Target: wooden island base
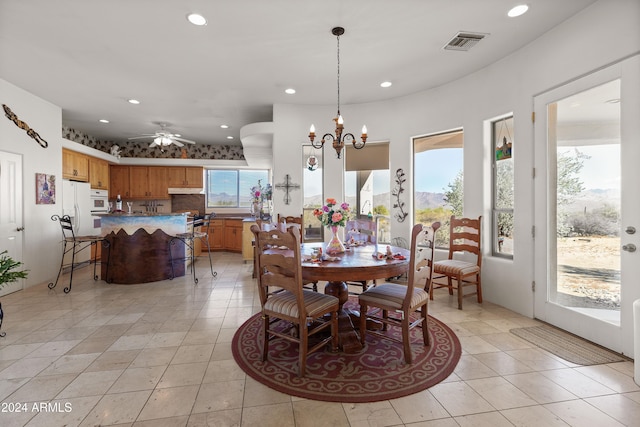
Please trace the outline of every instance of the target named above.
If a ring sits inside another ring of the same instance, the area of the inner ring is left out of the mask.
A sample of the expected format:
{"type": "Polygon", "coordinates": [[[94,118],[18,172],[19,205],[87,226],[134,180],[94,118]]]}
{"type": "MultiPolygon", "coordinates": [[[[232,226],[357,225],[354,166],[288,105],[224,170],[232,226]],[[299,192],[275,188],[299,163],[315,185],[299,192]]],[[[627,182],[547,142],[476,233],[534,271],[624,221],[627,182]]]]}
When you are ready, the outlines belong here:
{"type": "Polygon", "coordinates": [[[112,231],[104,237],[110,242],[108,248],[103,248],[102,258],[109,260],[108,264],[101,267],[101,278],[109,283],[124,284],[132,284],[154,282],[173,278],[169,250],[173,250],[174,266],[173,274],[177,277],[185,275],[184,250],[184,245],[170,245],[171,236],[158,229],[151,234],[140,228],[131,235],[127,234],[124,230],[120,230],[116,233],[112,231]]]}

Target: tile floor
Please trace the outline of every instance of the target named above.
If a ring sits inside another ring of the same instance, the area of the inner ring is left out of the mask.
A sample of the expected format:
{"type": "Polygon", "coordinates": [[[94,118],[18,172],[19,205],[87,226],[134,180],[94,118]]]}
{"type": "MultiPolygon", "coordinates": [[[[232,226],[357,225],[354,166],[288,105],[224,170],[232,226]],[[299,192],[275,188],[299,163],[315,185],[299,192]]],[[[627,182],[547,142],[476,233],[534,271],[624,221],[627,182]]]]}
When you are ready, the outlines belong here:
{"type": "Polygon", "coordinates": [[[268,389],[245,375],[233,361],[229,344],[237,327],[258,310],[259,303],[250,265],[242,263],[240,254],[216,253],[214,257],[218,278],[211,277],[203,257],[199,262],[200,283],[195,287],[188,276],[169,281],[137,285],[112,285],[91,280],[89,268],[80,270],[70,294],[63,294],[61,284],[52,292],[43,284],[1,298],[6,336],[0,339],[0,426],[12,426],[264,426],[393,426],[438,427],[461,426],[640,426],[640,388],[633,382],[633,364],[628,362],[586,367],[574,365],[536,348],[508,332],[510,328],[537,324],[532,320],[487,302],[480,305],[466,298],[463,312],[456,309],[456,302],[442,291],[430,306],[430,314],[444,321],[458,333],[464,351],[455,373],[441,383],[420,393],[394,400],[365,404],[344,404],[304,400],[268,389]]]}

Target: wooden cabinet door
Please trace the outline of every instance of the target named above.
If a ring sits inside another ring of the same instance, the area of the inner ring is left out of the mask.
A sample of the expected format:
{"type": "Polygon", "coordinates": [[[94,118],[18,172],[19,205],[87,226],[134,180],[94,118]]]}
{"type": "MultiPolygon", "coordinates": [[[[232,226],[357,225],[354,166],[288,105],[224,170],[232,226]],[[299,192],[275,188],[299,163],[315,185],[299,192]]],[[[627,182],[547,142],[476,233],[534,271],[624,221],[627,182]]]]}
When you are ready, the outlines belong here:
{"type": "Polygon", "coordinates": [[[169,188],[183,188],[185,185],[185,168],[181,167],[167,167],[167,179],[169,188]]]}
{"type": "Polygon", "coordinates": [[[148,167],[147,172],[148,192],[147,198],[158,199],[169,199],[170,197],[168,193],[167,170],[167,167],[148,167]]]}
{"type": "Polygon", "coordinates": [[[169,188],[203,188],[203,167],[167,167],[167,179],[169,188]]]}
{"type": "Polygon", "coordinates": [[[242,220],[225,220],[225,225],[224,229],[225,235],[224,245],[226,250],[237,252],[242,252],[242,220]]]}
{"type": "Polygon", "coordinates": [[[130,182],[130,197],[142,199],[149,198],[148,193],[148,168],[144,166],[129,166],[130,182]]]}
{"type": "Polygon", "coordinates": [[[109,169],[109,199],[115,199],[119,193],[123,197],[130,197],[130,168],[127,166],[111,165],[109,169]]]}
{"type": "Polygon", "coordinates": [[[210,222],[209,233],[209,243],[211,250],[220,250],[224,248],[224,236],[223,232],[224,228],[224,220],[213,220],[210,222]]]}
{"type": "Polygon", "coordinates": [[[185,176],[184,174],[185,180],[185,186],[188,188],[203,188],[203,167],[184,167],[185,176]]]}
{"type": "Polygon", "coordinates": [[[63,158],[63,178],[84,182],[89,182],[89,157],[84,154],[65,149],[62,150],[63,158]]]}
{"type": "Polygon", "coordinates": [[[242,249],[243,261],[248,261],[254,259],[254,236],[251,230],[251,226],[257,223],[254,221],[243,221],[242,236],[242,249]]]}
{"type": "Polygon", "coordinates": [[[109,186],[109,165],[107,161],[91,157],[89,159],[89,180],[91,184],[91,188],[98,189],[108,190],[109,186]]]}

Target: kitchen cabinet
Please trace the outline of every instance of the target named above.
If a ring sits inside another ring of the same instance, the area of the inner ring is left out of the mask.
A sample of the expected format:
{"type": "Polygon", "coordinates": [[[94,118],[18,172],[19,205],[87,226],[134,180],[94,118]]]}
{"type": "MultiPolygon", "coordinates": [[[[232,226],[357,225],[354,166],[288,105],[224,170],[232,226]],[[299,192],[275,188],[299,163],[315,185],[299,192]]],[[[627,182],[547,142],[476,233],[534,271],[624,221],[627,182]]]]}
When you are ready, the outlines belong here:
{"type": "Polygon", "coordinates": [[[254,236],[251,230],[250,231],[251,226],[256,224],[255,220],[243,220],[242,243],[242,253],[244,262],[251,261],[253,262],[254,256],[254,236]]]}
{"type": "Polygon", "coordinates": [[[124,198],[130,198],[130,170],[129,166],[111,165],[109,169],[109,199],[115,199],[119,193],[124,198]]]}
{"type": "Polygon", "coordinates": [[[209,230],[209,246],[211,250],[224,250],[224,220],[220,219],[221,220],[211,220],[209,230]]]}
{"type": "Polygon", "coordinates": [[[209,243],[211,251],[216,251],[223,250],[242,253],[243,245],[243,223],[242,219],[216,219],[210,221],[209,236],[209,243]]]}
{"type": "Polygon", "coordinates": [[[169,199],[167,180],[167,172],[165,167],[129,166],[130,197],[136,199],[169,199]]]}
{"type": "Polygon", "coordinates": [[[83,154],[62,148],[63,162],[63,178],[76,181],[87,182],[89,181],[89,156],[83,154]]]}
{"type": "Polygon", "coordinates": [[[97,189],[108,190],[109,186],[109,165],[107,161],[98,158],[90,157],[89,160],[89,180],[92,189],[97,189]]]}
{"type": "Polygon", "coordinates": [[[169,188],[203,188],[203,167],[167,167],[167,179],[169,188]]]}
{"type": "Polygon", "coordinates": [[[236,252],[242,252],[242,220],[238,219],[225,219],[224,234],[224,244],[225,250],[236,252]]]}

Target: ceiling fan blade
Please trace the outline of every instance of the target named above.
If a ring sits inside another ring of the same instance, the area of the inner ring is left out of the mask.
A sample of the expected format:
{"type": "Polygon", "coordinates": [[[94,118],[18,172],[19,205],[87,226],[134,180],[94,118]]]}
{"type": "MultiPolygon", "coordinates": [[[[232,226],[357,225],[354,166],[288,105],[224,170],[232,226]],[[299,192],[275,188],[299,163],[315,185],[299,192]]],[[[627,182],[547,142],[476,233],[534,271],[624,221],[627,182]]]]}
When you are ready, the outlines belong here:
{"type": "Polygon", "coordinates": [[[172,143],[179,147],[183,147],[184,145],[184,144],[176,140],[176,138],[173,138],[172,143]]]}
{"type": "Polygon", "coordinates": [[[187,139],[179,137],[173,136],[172,139],[175,140],[190,144],[195,144],[195,141],[194,141],[187,139]]]}
{"type": "Polygon", "coordinates": [[[152,148],[157,146],[159,145],[155,142],[152,142],[149,146],[149,148],[152,148]]]}
{"type": "Polygon", "coordinates": [[[131,137],[127,139],[129,140],[141,139],[146,138],[154,137],[157,135],[153,134],[145,134],[147,135],[142,135],[134,137],[131,137]]]}

